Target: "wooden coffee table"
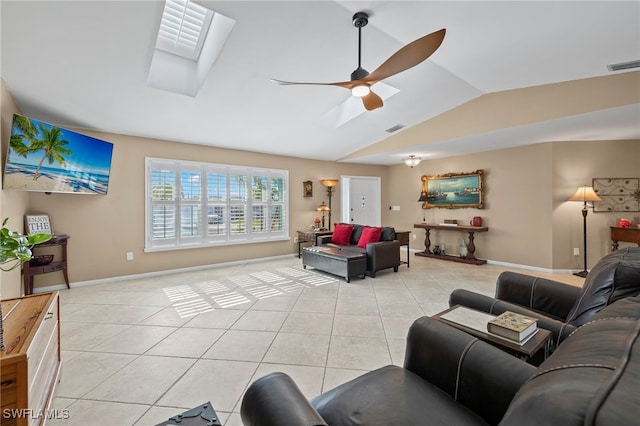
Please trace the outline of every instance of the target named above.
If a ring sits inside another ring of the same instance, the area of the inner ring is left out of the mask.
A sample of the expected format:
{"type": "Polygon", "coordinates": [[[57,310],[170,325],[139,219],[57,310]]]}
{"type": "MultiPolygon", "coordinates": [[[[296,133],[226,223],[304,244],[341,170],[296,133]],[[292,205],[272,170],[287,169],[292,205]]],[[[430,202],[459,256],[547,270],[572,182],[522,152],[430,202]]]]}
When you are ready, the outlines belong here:
{"type": "Polygon", "coordinates": [[[433,318],[448,324],[493,345],[526,361],[529,360],[541,350],[544,350],[544,359],[548,358],[552,335],[551,331],[538,327],[538,332],[522,345],[515,342],[487,332],[486,326],[488,321],[497,316],[490,314],[458,305],[457,305],[432,316],[433,318]]]}

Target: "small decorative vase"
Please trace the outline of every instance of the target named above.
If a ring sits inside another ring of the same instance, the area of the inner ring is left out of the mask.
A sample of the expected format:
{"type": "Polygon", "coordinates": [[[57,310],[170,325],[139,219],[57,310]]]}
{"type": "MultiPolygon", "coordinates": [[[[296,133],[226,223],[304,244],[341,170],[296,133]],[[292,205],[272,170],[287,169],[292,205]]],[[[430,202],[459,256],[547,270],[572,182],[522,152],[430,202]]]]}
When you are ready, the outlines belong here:
{"type": "Polygon", "coordinates": [[[465,239],[462,239],[459,248],[459,254],[461,258],[466,258],[468,253],[466,244],[464,240],[465,239]]]}

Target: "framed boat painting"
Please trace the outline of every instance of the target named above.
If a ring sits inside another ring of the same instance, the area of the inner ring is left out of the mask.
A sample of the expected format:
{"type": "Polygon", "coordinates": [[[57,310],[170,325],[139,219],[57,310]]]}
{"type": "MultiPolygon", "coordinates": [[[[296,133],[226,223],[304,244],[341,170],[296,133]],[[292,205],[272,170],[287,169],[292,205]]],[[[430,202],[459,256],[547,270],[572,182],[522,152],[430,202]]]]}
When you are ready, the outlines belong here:
{"type": "Polygon", "coordinates": [[[483,170],[476,170],[475,172],[469,173],[450,173],[442,175],[432,176],[422,176],[423,186],[423,193],[426,193],[424,202],[422,206],[423,209],[436,208],[447,208],[451,209],[460,208],[475,208],[482,209],[484,206],[484,193],[483,170]]]}

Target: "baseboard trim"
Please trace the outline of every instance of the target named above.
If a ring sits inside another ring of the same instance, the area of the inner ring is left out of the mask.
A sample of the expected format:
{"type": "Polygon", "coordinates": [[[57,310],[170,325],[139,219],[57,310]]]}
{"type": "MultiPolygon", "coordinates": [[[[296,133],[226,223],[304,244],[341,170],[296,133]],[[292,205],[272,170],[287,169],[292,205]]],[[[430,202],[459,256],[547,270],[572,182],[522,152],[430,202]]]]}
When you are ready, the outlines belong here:
{"type": "MultiPolygon", "coordinates": [[[[93,280],[73,282],[69,283],[71,287],[81,287],[116,282],[125,280],[147,278],[163,275],[204,270],[209,269],[213,269],[231,266],[243,265],[249,263],[257,263],[265,261],[287,258],[298,255],[286,254],[282,255],[234,261],[176,269],[150,272],[138,274],[126,275],[93,280]]],[[[62,283],[54,285],[34,288],[33,293],[36,294],[62,290],[67,289],[66,284],[62,283]]]]}
{"type": "MultiPolygon", "coordinates": [[[[249,263],[257,263],[265,261],[288,258],[292,256],[290,253],[282,255],[251,259],[234,261],[176,269],[159,271],[112,277],[94,280],[73,282],[69,285],[73,287],[81,287],[116,282],[131,279],[138,279],[170,274],[189,272],[233,266],[241,265],[249,263]]],[[[542,273],[557,274],[572,274],[576,270],[568,269],[551,269],[519,264],[491,260],[487,260],[488,265],[500,266],[533,271],[542,273]]],[[[62,290],[67,289],[66,284],[61,283],[54,285],[34,288],[33,293],[36,294],[62,290]]],[[[422,251],[424,250],[410,249],[413,253],[422,251]]],[[[292,255],[297,257],[297,254],[292,255]]],[[[416,260],[420,257],[415,257],[416,260]]]]}
{"type": "Polygon", "coordinates": [[[537,272],[553,274],[571,274],[576,271],[572,269],[553,269],[543,268],[527,265],[517,264],[511,263],[492,260],[487,260],[487,264],[498,266],[528,270],[537,272]]]}
{"type": "MultiPolygon", "coordinates": [[[[533,271],[542,273],[557,274],[572,274],[578,270],[571,269],[552,269],[537,267],[529,265],[518,264],[500,261],[492,260],[487,260],[487,264],[497,266],[501,266],[510,268],[514,268],[533,271]]],[[[410,253],[411,252],[415,253],[425,251],[419,249],[410,249],[410,253]]]]}

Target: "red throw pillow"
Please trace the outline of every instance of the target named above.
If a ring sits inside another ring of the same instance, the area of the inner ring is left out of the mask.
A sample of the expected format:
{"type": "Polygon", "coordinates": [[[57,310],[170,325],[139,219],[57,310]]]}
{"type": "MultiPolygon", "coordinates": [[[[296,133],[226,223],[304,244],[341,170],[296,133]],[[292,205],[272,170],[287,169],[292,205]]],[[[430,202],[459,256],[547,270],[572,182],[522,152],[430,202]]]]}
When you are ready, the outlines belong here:
{"type": "Polygon", "coordinates": [[[364,227],[362,234],[357,244],[357,246],[361,248],[365,248],[368,243],[376,242],[380,241],[380,237],[382,232],[382,227],[364,227]]]}
{"type": "Polygon", "coordinates": [[[353,231],[353,226],[340,224],[334,224],[334,230],[331,237],[332,242],[337,244],[348,245],[350,242],[350,238],[353,231]]]}

